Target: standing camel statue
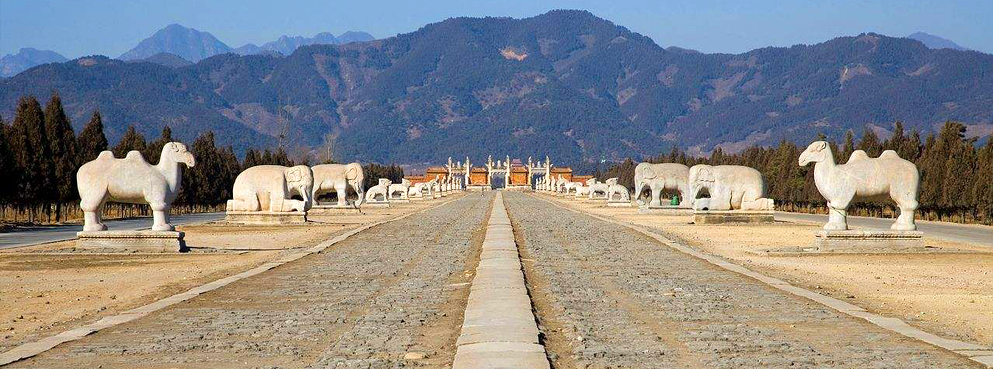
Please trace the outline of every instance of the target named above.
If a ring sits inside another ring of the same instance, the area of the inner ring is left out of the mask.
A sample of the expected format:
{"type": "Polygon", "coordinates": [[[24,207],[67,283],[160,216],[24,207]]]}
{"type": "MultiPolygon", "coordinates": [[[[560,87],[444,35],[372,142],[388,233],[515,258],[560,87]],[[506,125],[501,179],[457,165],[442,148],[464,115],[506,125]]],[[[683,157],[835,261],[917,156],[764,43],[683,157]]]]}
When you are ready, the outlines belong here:
{"type": "Polygon", "coordinates": [[[195,166],[195,159],[183,143],[169,142],[164,145],[157,165],[153,166],[146,162],[139,151],[129,151],[124,159],[116,159],[111,151],[102,151],[95,160],[83,164],[77,172],[77,188],[81,199],[80,206],[84,213],[84,224],[83,231],[103,231],[107,229],[102,220],[103,205],[108,201],[113,202],[139,204],[148,204],[153,212],[153,225],[151,229],[157,231],[171,231],[175,228],[168,223],[171,204],[181,190],[182,174],[178,164],[182,163],[191,168],[195,166]]]}
{"type": "Polygon", "coordinates": [[[897,205],[900,210],[900,215],[891,227],[892,230],[911,231],[915,230],[914,213],[919,205],[917,199],[919,188],[920,176],[915,164],[899,157],[894,150],[886,150],[877,158],[871,158],[862,150],[854,151],[846,164],[835,164],[832,151],[826,141],[817,141],[810,144],[806,150],[799,156],[798,163],[802,167],[814,162],[814,178],[817,189],[826,200],[829,210],[829,220],[823,229],[830,230],[847,230],[847,208],[854,198],[875,198],[889,196],[897,205]]]}

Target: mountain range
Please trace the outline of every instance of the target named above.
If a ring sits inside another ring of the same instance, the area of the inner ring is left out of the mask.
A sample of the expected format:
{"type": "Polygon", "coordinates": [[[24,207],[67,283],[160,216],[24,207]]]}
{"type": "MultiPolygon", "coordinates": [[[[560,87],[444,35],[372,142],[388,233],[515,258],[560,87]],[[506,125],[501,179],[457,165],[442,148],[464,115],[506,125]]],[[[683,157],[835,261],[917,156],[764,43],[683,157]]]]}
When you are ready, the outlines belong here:
{"type": "Polygon", "coordinates": [[[48,50],[40,50],[32,48],[21,48],[17,54],[9,54],[0,58],[0,77],[10,77],[27,69],[41,64],[52,63],[58,63],[67,61],[68,59],[56,52],[48,50]]]}
{"type": "Polygon", "coordinates": [[[847,131],[869,129],[886,138],[896,120],[927,134],[948,119],[967,123],[970,135],[988,135],[993,125],[993,54],[947,49],[931,49],[919,41],[870,33],[832,39],[818,44],[763,48],[740,54],[707,54],[675,47],[664,48],[644,36],[583,11],[559,10],[529,18],[453,18],[393,37],[360,43],[300,46],[288,56],[219,54],[185,67],[167,67],[152,63],[131,63],[95,56],[40,66],[0,82],[0,114],[11,118],[18,98],[29,93],[44,98],[53,90],[59,91],[77,130],[95,108],[103,112],[109,138],[113,143],[130,124],[152,138],[167,124],[178,138],[190,140],[204,130],[214,130],[220,144],[235,146],[236,150],[273,145],[278,141],[303,150],[321,145],[323,135],[336,131],[338,159],[405,164],[439,163],[450,156],[482,161],[489,155],[522,157],[551,155],[556,162],[593,162],[651,155],[677,147],[702,154],[719,147],[732,153],[753,145],[769,145],[785,139],[805,144],[822,134],[839,141],[847,131]]]}
{"type": "MultiPolygon", "coordinates": [[[[348,31],[336,36],[330,33],[320,33],[310,38],[299,36],[282,36],[277,40],[264,44],[260,47],[253,44],[247,44],[234,49],[219,40],[211,34],[177,24],[171,24],[158,31],[118,57],[118,59],[129,61],[147,61],[173,67],[188,65],[214,55],[232,52],[242,55],[262,54],[289,55],[299,46],[315,44],[339,44],[370,41],[376,39],[366,32],[348,31]]],[[[9,54],[0,58],[0,77],[10,77],[35,66],[48,63],[69,61],[64,56],[55,51],[30,48],[23,48],[16,54],[9,54]]]]}
{"type": "Polygon", "coordinates": [[[962,51],[969,51],[970,49],[963,47],[952,41],[941,37],[923,32],[916,32],[906,37],[924,43],[928,48],[935,49],[940,49],[944,48],[962,51]]]}

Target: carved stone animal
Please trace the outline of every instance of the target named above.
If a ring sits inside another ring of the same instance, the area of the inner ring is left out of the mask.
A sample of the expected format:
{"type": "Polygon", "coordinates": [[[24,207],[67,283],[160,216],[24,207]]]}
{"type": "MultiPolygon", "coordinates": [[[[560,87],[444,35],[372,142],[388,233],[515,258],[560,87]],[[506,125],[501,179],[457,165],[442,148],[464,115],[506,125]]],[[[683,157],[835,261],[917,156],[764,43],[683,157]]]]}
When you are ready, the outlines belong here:
{"type": "Polygon", "coordinates": [[[389,187],[389,197],[392,199],[409,199],[409,194],[408,192],[412,183],[407,179],[403,178],[400,184],[391,184],[389,187]]]}
{"type": "Polygon", "coordinates": [[[311,206],[311,196],[314,182],[311,168],[305,165],[301,165],[290,167],[275,165],[260,165],[246,169],[237,176],[232,191],[233,199],[227,201],[227,211],[258,211],[287,212],[294,211],[301,212],[309,210],[311,206]],[[300,196],[302,200],[293,199],[292,196],[300,196]]]}
{"type": "Polygon", "coordinates": [[[723,165],[713,166],[700,164],[692,167],[689,173],[690,197],[694,198],[694,209],[701,210],[772,210],[774,204],[772,200],[764,197],[765,193],[764,183],[760,172],[750,167],[731,165],[723,165]],[[706,188],[710,198],[697,199],[698,194],[706,188]]]}
{"type": "Polygon", "coordinates": [[[895,151],[886,150],[877,158],[871,158],[862,150],[855,150],[845,164],[835,164],[833,154],[827,142],[815,141],[798,157],[798,164],[802,167],[814,162],[814,178],[817,189],[826,200],[829,210],[829,220],[823,229],[832,230],[847,230],[847,208],[855,198],[889,198],[896,203],[900,210],[900,215],[890,229],[895,230],[915,230],[914,213],[919,206],[918,199],[920,175],[915,164],[899,157],[895,151]]]}
{"type": "Polygon", "coordinates": [[[316,200],[321,195],[333,192],[337,195],[337,206],[347,206],[347,190],[349,186],[357,193],[358,197],[353,206],[360,206],[365,196],[363,187],[364,173],[360,163],[351,163],[349,164],[326,164],[316,165],[312,167],[314,178],[314,182],[312,198],[316,200]]]}
{"type": "Polygon", "coordinates": [[[606,198],[610,201],[630,201],[630,196],[627,188],[622,185],[618,184],[618,178],[611,178],[605,181],[605,183],[608,186],[605,194],[606,198]],[[616,194],[618,198],[617,200],[613,199],[616,194]]]}
{"type": "Polygon", "coordinates": [[[388,201],[389,189],[390,185],[392,184],[391,180],[384,178],[380,178],[377,185],[373,186],[366,192],[365,197],[366,202],[383,202],[388,201]]]}
{"type": "Polygon", "coordinates": [[[171,231],[175,228],[169,224],[169,215],[171,204],[181,190],[182,175],[178,164],[182,163],[189,167],[194,167],[195,159],[183,143],[169,142],[164,145],[158,165],[153,166],[146,162],[139,151],[129,151],[124,159],[116,159],[111,151],[103,151],[93,160],[82,165],[76,173],[77,187],[81,201],[80,206],[84,213],[84,231],[102,231],[107,229],[102,222],[103,205],[108,201],[113,202],[139,204],[149,204],[153,214],[152,230],[161,231],[171,231]]]}
{"type": "Polygon", "coordinates": [[[693,198],[689,196],[690,189],[689,182],[689,169],[686,165],[675,163],[664,163],[660,164],[644,163],[640,163],[635,167],[634,184],[634,192],[637,198],[640,198],[643,191],[648,186],[651,199],[648,206],[661,206],[661,192],[664,190],[677,190],[680,194],[681,199],[679,207],[692,207],[693,198]]]}
{"type": "Polygon", "coordinates": [[[592,178],[587,181],[587,186],[589,187],[588,194],[588,199],[593,199],[598,197],[597,194],[600,194],[599,198],[606,198],[607,192],[610,186],[606,183],[598,183],[595,178],[592,178]]]}

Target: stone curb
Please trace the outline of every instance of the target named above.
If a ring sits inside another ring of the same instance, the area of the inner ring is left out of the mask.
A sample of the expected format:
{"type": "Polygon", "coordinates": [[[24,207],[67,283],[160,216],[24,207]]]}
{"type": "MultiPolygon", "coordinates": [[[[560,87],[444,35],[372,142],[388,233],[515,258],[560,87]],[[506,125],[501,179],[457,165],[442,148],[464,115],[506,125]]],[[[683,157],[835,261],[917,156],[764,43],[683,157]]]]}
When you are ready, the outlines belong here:
{"type": "Polygon", "coordinates": [[[32,342],[28,342],[0,354],[0,366],[10,364],[39,354],[49,350],[60,344],[77,340],[100,330],[138,319],[151,313],[225,286],[236,281],[260,274],[274,268],[324,250],[362,231],[387,223],[403,219],[449,203],[461,197],[456,197],[415,212],[406,214],[361,226],[300,252],[287,255],[279,259],[231,276],[216,280],[175,295],[170,296],[140,307],[126,311],[120,314],[102,318],[96,322],[32,342]]]}
{"type": "Polygon", "coordinates": [[[534,368],[545,369],[550,367],[544,346],[539,343],[539,333],[526,287],[522,268],[510,220],[503,201],[502,192],[497,192],[482,245],[482,255],[472,282],[460,335],[456,343],[457,347],[452,369],[502,368],[534,368]]]}
{"type": "Polygon", "coordinates": [[[784,292],[811,300],[852,317],[863,319],[877,326],[916,340],[951,351],[993,369],[993,348],[962,341],[944,338],[914,327],[900,319],[871,313],[856,305],[792,285],[787,282],[758,273],[740,265],[730,262],[719,256],[707,254],[652,232],[646,228],[626,223],[579,210],[546,200],[553,205],[564,209],[628,228],[647,236],[670,248],[703,260],[721,268],[752,278],[784,292]]]}

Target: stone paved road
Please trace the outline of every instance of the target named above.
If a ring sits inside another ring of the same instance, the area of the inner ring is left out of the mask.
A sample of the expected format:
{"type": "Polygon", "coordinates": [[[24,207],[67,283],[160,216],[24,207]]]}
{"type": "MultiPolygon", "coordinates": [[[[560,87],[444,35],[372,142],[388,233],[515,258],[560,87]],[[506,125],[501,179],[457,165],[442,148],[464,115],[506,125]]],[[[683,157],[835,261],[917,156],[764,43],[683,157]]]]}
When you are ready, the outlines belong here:
{"type": "Polygon", "coordinates": [[[635,231],[551,205],[536,196],[509,192],[504,200],[515,226],[531,294],[550,358],[555,368],[746,368],[769,367],[916,368],[977,367],[975,363],[954,354],[886,331],[863,321],[845,316],[821,305],[780,292],[761,283],[668,248],[635,231]]]}
{"type": "Polygon", "coordinates": [[[19,367],[70,368],[174,368],[235,367],[264,368],[291,367],[328,368],[386,368],[419,366],[450,367],[468,292],[469,271],[474,270],[493,195],[475,193],[417,215],[369,229],[323,251],[168,308],[138,320],[118,326],[13,365],[19,367]],[[407,352],[426,353],[427,359],[412,361],[402,360],[407,352]]]}
{"type": "MultiPolygon", "coordinates": [[[[70,225],[42,226],[35,227],[21,228],[10,231],[0,233],[0,249],[26,246],[38,244],[72,239],[76,237],[76,233],[82,230],[82,224],[70,225]]],[[[151,217],[144,217],[131,219],[109,220],[105,222],[110,230],[131,230],[146,229],[150,227],[152,222],[151,217]]],[[[170,220],[171,224],[176,225],[207,222],[224,218],[225,213],[220,212],[216,213],[206,213],[175,215],[171,216],[170,220]]]]}
{"type": "MultiPolygon", "coordinates": [[[[952,241],[971,243],[985,246],[993,247],[993,227],[978,225],[957,224],[937,222],[917,221],[916,223],[920,231],[924,232],[926,236],[952,241]]],[[[888,230],[895,220],[893,219],[853,216],[848,216],[848,222],[851,227],[888,230]]],[[[827,222],[828,215],[798,213],[776,212],[775,216],[776,220],[812,222],[822,224],[827,222]]]]}

